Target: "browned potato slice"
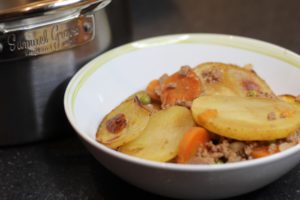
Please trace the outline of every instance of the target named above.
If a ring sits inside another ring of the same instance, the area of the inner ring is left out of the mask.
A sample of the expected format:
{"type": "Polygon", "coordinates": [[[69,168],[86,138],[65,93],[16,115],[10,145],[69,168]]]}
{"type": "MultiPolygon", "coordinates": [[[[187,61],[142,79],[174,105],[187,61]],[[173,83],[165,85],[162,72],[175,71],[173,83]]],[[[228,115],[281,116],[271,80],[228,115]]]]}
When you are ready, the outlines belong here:
{"type": "Polygon", "coordinates": [[[296,107],[300,110],[300,101],[296,99],[296,97],[292,95],[286,94],[284,95],[279,95],[278,97],[282,100],[286,102],[290,103],[296,107]]]}
{"type": "Polygon", "coordinates": [[[251,68],[241,67],[234,65],[230,64],[218,63],[208,62],[210,63],[204,63],[199,65],[194,68],[195,73],[198,75],[201,80],[203,87],[203,95],[212,95],[235,96],[246,96],[269,97],[274,97],[275,95],[265,81],[260,78],[251,68]]]}
{"type": "Polygon", "coordinates": [[[173,159],[177,155],[178,147],[180,141],[183,135],[188,129],[194,125],[194,123],[191,112],[190,110],[184,107],[177,106],[173,106],[163,110],[159,111],[151,115],[149,122],[144,130],[140,136],[136,139],[126,145],[120,147],[119,150],[124,153],[149,160],[160,161],[164,162],[173,159]]]}
{"type": "Polygon", "coordinates": [[[202,96],[193,101],[192,108],[193,117],[198,124],[206,128],[210,131],[226,137],[244,141],[262,140],[260,141],[278,139],[287,137],[290,134],[296,131],[300,126],[300,111],[290,104],[280,100],[276,99],[249,97],[227,96],[202,96]]]}
{"type": "Polygon", "coordinates": [[[146,126],[149,120],[151,113],[143,106],[141,104],[136,98],[130,98],[122,103],[109,113],[104,119],[101,123],[97,132],[96,137],[97,141],[104,144],[109,147],[114,149],[131,141],[138,137],[139,135],[146,126]]]}

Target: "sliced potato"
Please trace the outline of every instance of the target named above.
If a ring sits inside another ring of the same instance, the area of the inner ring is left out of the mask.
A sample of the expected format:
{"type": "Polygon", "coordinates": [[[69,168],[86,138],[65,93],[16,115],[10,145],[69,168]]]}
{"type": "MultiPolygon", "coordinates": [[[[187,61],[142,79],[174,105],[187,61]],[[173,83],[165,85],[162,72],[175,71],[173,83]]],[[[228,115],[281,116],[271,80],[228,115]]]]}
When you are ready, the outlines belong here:
{"type": "Polygon", "coordinates": [[[97,141],[101,142],[107,146],[114,149],[131,141],[138,137],[139,135],[146,126],[149,120],[151,112],[144,107],[136,98],[132,97],[123,102],[108,114],[101,123],[97,132],[96,137],[97,141]]]}
{"type": "Polygon", "coordinates": [[[243,68],[236,65],[229,64],[208,62],[199,65],[194,68],[195,73],[198,75],[203,85],[203,95],[212,95],[235,96],[247,96],[270,97],[274,97],[275,95],[265,81],[260,78],[252,69],[245,67],[243,68]]]}
{"type": "Polygon", "coordinates": [[[287,94],[283,95],[279,95],[278,97],[280,97],[278,98],[286,102],[290,103],[296,107],[296,108],[300,110],[300,103],[296,98],[295,96],[287,94]]]}
{"type": "Polygon", "coordinates": [[[280,100],[274,99],[250,97],[228,96],[202,96],[193,101],[192,109],[193,116],[198,125],[205,127],[210,131],[222,136],[239,140],[246,141],[260,140],[260,141],[284,138],[295,131],[300,128],[300,111],[290,104],[280,100]]]}
{"type": "Polygon", "coordinates": [[[173,106],[163,110],[161,110],[151,115],[149,122],[144,130],[140,136],[136,139],[129,143],[125,145],[120,147],[119,150],[124,153],[149,160],[160,161],[164,162],[173,159],[177,155],[178,147],[180,141],[187,130],[194,125],[194,123],[191,112],[190,110],[184,107],[178,106],[173,106]]]}

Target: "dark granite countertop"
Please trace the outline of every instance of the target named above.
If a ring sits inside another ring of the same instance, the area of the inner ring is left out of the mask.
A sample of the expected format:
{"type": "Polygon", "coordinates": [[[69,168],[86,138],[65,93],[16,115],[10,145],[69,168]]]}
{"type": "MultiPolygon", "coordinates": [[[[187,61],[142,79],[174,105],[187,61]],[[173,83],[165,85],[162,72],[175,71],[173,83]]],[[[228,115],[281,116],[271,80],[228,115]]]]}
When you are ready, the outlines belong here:
{"type": "MultiPolygon", "coordinates": [[[[134,197],[137,199],[149,199],[153,200],[168,199],[141,190],[125,182],[114,175],[98,163],[89,153],[81,143],[74,132],[73,134],[65,137],[53,140],[14,147],[2,148],[0,150],[0,200],[71,200],[75,199],[86,200],[98,200],[103,199],[107,200],[116,199],[130,199],[134,197]]],[[[267,199],[278,200],[291,200],[300,199],[300,165],[272,184],[271,184],[255,192],[234,198],[232,200],[263,200],[267,199]]]]}
{"type": "MultiPolygon", "coordinates": [[[[141,190],[127,183],[111,173],[95,160],[82,144],[74,132],[54,139],[22,145],[0,148],[0,200],[65,200],[78,199],[82,200],[119,199],[168,199],[141,190]]],[[[239,0],[184,0],[128,0],[130,11],[128,18],[131,22],[131,28],[121,32],[118,19],[114,18],[112,22],[117,31],[113,32],[118,45],[129,39],[124,34],[132,33],[131,40],[166,34],[193,32],[205,32],[231,34],[251,37],[271,42],[300,53],[300,23],[299,0],[253,0],[249,1],[239,0]]],[[[278,180],[259,190],[239,197],[231,198],[235,200],[264,200],[268,199],[277,200],[293,200],[300,199],[300,164],[278,180]]],[[[112,0],[116,3],[110,5],[117,11],[116,4],[120,0],[112,0]]],[[[121,17],[120,13],[114,16],[121,17]]]]}

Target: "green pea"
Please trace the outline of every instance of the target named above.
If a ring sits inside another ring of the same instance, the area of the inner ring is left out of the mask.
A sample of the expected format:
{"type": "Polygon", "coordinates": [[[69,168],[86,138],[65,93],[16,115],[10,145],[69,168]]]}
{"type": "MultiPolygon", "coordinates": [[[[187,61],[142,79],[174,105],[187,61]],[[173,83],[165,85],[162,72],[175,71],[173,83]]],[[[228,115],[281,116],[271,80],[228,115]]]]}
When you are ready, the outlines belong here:
{"type": "Polygon", "coordinates": [[[248,96],[253,97],[257,96],[257,92],[254,90],[249,90],[247,94],[248,96]]]}
{"type": "Polygon", "coordinates": [[[143,105],[146,105],[151,103],[151,99],[149,95],[145,93],[141,93],[143,94],[138,95],[138,97],[140,101],[143,105]]]}

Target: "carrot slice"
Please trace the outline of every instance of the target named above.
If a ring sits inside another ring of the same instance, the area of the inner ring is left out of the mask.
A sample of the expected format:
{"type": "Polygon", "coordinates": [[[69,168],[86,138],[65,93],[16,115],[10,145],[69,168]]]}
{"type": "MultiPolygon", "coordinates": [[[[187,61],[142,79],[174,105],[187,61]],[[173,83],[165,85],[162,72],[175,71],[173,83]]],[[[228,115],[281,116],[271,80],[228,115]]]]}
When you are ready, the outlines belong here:
{"type": "Polygon", "coordinates": [[[194,71],[191,68],[187,67],[182,67],[179,71],[168,77],[161,83],[161,94],[160,99],[161,97],[162,107],[165,108],[174,105],[186,105],[191,104],[192,100],[196,98],[200,95],[201,89],[200,85],[200,81],[198,77],[194,71]]]}
{"type": "Polygon", "coordinates": [[[185,163],[189,161],[192,156],[196,154],[198,148],[202,145],[203,145],[209,141],[209,135],[205,128],[198,127],[192,127],[185,133],[179,144],[177,159],[177,162],[180,163],[185,163]]]}
{"type": "Polygon", "coordinates": [[[275,153],[278,152],[278,149],[274,151],[274,153],[273,153],[269,151],[269,147],[267,146],[257,146],[259,147],[255,147],[250,154],[252,156],[250,157],[256,158],[260,158],[268,156],[275,153]]]}
{"type": "Polygon", "coordinates": [[[151,99],[158,101],[160,101],[160,97],[156,92],[156,90],[160,88],[160,84],[158,80],[154,79],[156,80],[152,80],[148,85],[146,89],[147,94],[151,97],[151,99]]]}

